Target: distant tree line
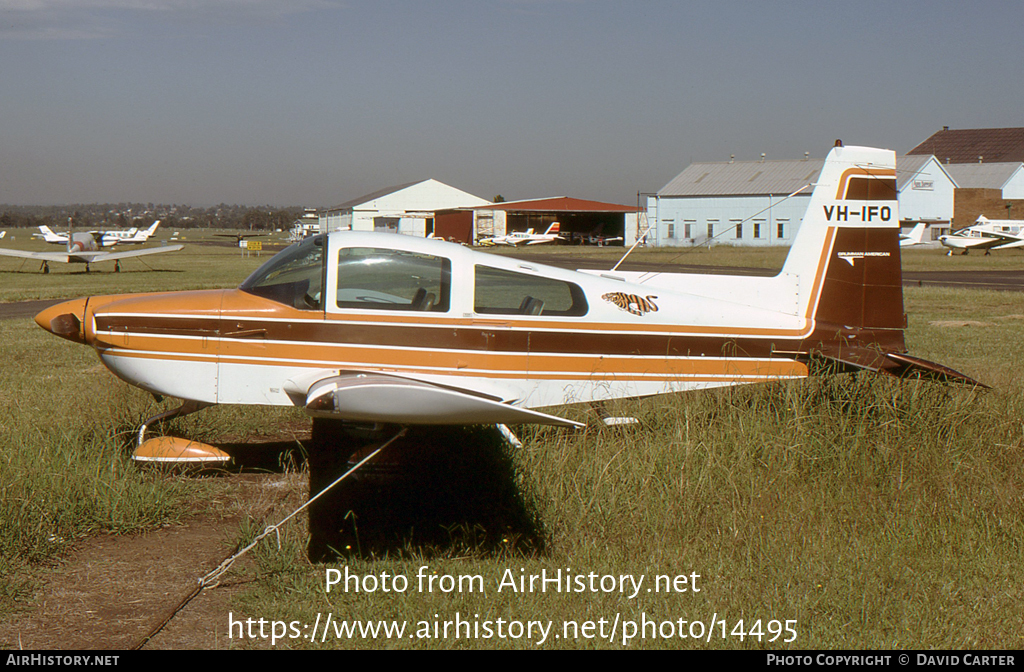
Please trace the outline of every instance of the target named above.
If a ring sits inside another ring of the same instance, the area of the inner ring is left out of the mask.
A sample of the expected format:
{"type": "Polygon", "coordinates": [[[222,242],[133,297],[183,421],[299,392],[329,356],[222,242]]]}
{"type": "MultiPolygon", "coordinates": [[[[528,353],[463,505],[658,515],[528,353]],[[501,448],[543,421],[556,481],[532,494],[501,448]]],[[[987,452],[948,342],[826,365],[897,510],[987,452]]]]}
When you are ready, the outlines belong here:
{"type": "Polygon", "coordinates": [[[115,204],[81,204],[57,206],[17,206],[0,204],[0,230],[49,226],[55,230],[66,229],[70,219],[76,228],[89,229],[108,229],[147,226],[157,219],[161,220],[161,227],[179,229],[210,228],[260,231],[280,229],[287,230],[303,213],[303,207],[282,208],[267,206],[258,207],[222,204],[206,208],[183,205],[170,205],[147,203],[119,203],[115,204]]]}

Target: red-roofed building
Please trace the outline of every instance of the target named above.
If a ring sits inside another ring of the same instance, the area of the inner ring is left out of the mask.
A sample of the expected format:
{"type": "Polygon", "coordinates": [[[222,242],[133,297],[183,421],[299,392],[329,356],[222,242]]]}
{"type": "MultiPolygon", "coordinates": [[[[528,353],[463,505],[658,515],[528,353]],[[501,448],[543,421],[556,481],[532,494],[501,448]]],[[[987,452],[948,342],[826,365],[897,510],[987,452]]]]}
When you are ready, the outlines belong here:
{"type": "Polygon", "coordinates": [[[494,203],[480,206],[439,211],[435,216],[435,236],[467,243],[474,243],[482,239],[507,235],[514,232],[525,232],[531,229],[537,233],[544,233],[553,223],[558,222],[561,236],[569,243],[579,243],[609,240],[614,244],[632,244],[636,240],[642,208],[564,197],[546,198],[494,203]]]}

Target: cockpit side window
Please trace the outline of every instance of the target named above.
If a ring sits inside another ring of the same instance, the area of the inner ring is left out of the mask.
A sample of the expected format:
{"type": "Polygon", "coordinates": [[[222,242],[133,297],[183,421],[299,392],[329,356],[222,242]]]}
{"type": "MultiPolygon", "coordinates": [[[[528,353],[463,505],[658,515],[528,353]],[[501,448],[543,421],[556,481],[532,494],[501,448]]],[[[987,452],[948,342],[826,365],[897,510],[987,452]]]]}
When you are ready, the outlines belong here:
{"type": "Polygon", "coordinates": [[[474,311],[481,314],[564,316],[581,316],[587,314],[588,306],[585,295],[581,288],[573,283],[550,278],[483,266],[475,266],[475,279],[474,311]]]}
{"type": "Polygon", "coordinates": [[[450,305],[451,283],[451,263],[449,259],[420,253],[378,248],[344,248],[338,252],[337,307],[348,309],[447,312],[450,305]]]}
{"type": "Polygon", "coordinates": [[[324,269],[323,247],[325,243],[325,237],[321,235],[308,238],[287,248],[262,265],[239,286],[241,290],[303,310],[322,310],[322,296],[324,269]]]}

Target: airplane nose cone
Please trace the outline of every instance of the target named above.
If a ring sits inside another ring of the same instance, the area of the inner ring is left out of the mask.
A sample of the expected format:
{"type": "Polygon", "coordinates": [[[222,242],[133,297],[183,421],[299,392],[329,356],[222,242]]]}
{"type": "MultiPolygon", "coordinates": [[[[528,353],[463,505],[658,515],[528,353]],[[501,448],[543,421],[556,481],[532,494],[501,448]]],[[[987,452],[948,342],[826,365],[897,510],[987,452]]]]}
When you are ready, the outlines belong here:
{"type": "Polygon", "coordinates": [[[80,343],[85,343],[85,336],[83,327],[87,298],[81,298],[54,305],[37,314],[34,319],[39,326],[53,334],[80,343]]]}

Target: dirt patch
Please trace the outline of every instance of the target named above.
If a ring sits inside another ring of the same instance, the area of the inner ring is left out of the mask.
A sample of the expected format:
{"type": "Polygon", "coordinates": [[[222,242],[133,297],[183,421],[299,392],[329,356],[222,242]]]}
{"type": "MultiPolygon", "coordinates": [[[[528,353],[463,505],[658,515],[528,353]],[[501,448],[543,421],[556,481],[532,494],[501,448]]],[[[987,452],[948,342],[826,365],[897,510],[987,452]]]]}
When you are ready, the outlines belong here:
{"type": "MultiPolygon", "coordinates": [[[[242,518],[286,497],[301,502],[301,479],[283,474],[238,474],[225,477],[224,495],[208,503],[207,511],[181,525],[169,526],[136,536],[102,536],[83,541],[50,577],[25,612],[0,626],[0,648],[58,650],[65,649],[124,650],[138,645],[196,585],[198,578],[214,568],[234,550],[242,518]]],[[[217,587],[206,589],[185,606],[144,648],[149,649],[222,649],[228,647],[227,620],[232,598],[245,587],[234,568],[217,587]]],[[[234,567],[244,568],[248,560],[243,556],[234,567]]]]}

